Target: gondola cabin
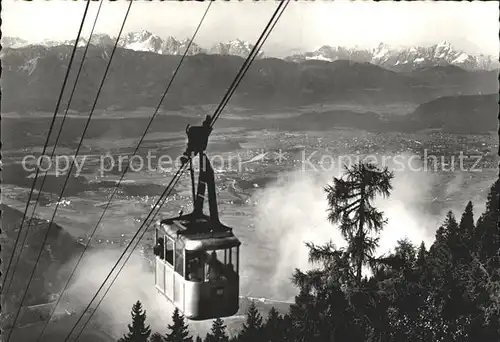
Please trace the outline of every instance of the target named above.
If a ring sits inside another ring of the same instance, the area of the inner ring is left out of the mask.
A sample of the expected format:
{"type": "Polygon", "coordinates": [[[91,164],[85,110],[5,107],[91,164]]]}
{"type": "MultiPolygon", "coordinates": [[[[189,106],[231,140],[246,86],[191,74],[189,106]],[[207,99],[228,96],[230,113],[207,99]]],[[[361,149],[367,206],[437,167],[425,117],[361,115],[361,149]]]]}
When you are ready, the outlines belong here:
{"type": "Polygon", "coordinates": [[[192,183],[193,209],[192,213],[158,221],[155,228],[155,288],[171,302],[190,320],[204,320],[235,315],[239,308],[239,248],[241,244],[230,228],[219,222],[214,173],[205,152],[210,130],[208,115],[202,126],[187,128],[188,146],[183,158],[183,163],[189,162],[192,183]],[[194,174],[191,156],[199,154],[200,168],[197,190],[195,188],[194,174]],[[208,194],[208,203],[210,212],[208,216],[202,213],[206,190],[208,194]]]}
{"type": "Polygon", "coordinates": [[[155,262],[155,285],[158,291],[170,301],[188,318],[192,320],[202,320],[235,315],[239,308],[239,250],[240,242],[234,235],[229,228],[211,233],[204,233],[190,232],[193,227],[207,226],[211,224],[209,218],[192,219],[187,214],[185,217],[181,217],[159,221],[156,226],[156,240],[160,249],[155,262]]]}

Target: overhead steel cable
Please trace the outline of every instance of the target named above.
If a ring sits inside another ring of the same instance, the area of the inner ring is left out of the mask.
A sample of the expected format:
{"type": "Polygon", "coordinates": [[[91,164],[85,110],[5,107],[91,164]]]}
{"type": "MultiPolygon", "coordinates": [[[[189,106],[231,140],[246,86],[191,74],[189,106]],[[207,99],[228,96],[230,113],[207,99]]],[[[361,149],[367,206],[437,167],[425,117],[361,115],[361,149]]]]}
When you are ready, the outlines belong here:
{"type": "MultiPolygon", "coordinates": [[[[150,127],[161,106],[161,105],[169,90],[188,52],[212,4],[212,1],[210,1],[190,41],[187,46],[185,51],[180,60],[161,98],[140,139],[133,153],[129,156],[128,160],[129,160],[136,155],[142,142],[145,138],[150,127]]],[[[125,167],[119,180],[115,186],[107,203],[101,215],[93,229],[75,266],[60,295],[46,324],[48,325],[63,295],[66,291],[83,257],[105,214],[108,209],[115,194],[129,168],[129,163],[125,167]]]]}
{"type": "MultiPolygon", "coordinates": [[[[51,157],[52,158],[56,149],[57,144],[61,134],[63,125],[65,120],[78,83],[79,76],[83,68],[83,66],[90,44],[95,28],[104,0],[100,0],[100,2],[87,43],[85,49],[83,53],[82,59],[76,78],[66,109],[63,117],[62,124],[55,142],[53,151],[51,157]]],[[[42,330],[37,339],[37,342],[40,341],[55,311],[61,300],[62,296],[60,295],[57,300],[49,316],[42,329],[42,330]]],[[[70,280],[73,275],[74,271],[73,272],[65,287],[63,291],[66,290],[70,280]]],[[[40,191],[43,187],[45,176],[40,189],[40,191]]],[[[38,196],[41,194],[39,192],[38,196]]],[[[38,202],[38,197],[36,201],[38,202]]],[[[35,210],[34,208],[33,214],[35,210]]]]}
{"type": "MultiPolygon", "coordinates": [[[[161,204],[159,204],[158,209],[149,221],[149,225],[144,229],[127,257],[113,279],[103,295],[99,301],[96,306],[90,314],[74,341],[76,342],[79,338],[90,321],[96,311],[106,296],[123,269],[131,257],[134,251],[138,246],[148,229],[151,224],[154,220],[157,215],[177,183],[185,170],[183,170],[176,179],[173,183],[169,190],[164,197],[161,204]]],[[[158,200],[157,204],[160,202],[158,200]]]]}
{"type": "MultiPolygon", "coordinates": [[[[77,48],[78,42],[80,39],[83,28],[90,4],[90,1],[88,1],[84,11],[80,26],[77,35],[70,58],[59,96],[57,102],[44,145],[41,155],[43,156],[47,149],[50,139],[50,138],[64,93],[77,48]]],[[[12,262],[14,258],[16,249],[19,241],[29,206],[38,177],[40,169],[38,166],[37,168],[32,186],[28,197],[23,216],[17,236],[14,245],[13,252],[4,275],[4,277],[0,291],[3,294],[5,285],[12,262]]],[[[10,288],[14,275],[14,271],[7,288],[7,293],[10,288]]],[[[28,222],[27,232],[29,229],[31,222],[28,222]]],[[[21,247],[21,252],[26,238],[26,236],[21,247]]],[[[18,256],[16,263],[17,264],[19,260],[18,256]]],[[[20,251],[19,256],[22,255],[20,251]]]]}
{"type": "MultiPolygon", "coordinates": [[[[154,221],[154,217],[159,213],[161,207],[165,202],[177,181],[176,178],[180,172],[179,178],[185,170],[185,167],[192,158],[190,155],[187,160],[184,160],[181,166],[155,204],[117,261],[106,277],[86,308],[79,318],[66,338],[64,342],[67,342],[70,336],[77,326],[100,292],[119,264],[125,254],[134,241],[142,230],[142,233],[125,261],[120,268],[100,300],[88,318],[77,336],[76,341],[82,333],[99,306],[102,302],[116,280],[133,253],[139,244],[149,227],[146,227],[143,231],[149,220],[149,225],[154,221]],[[156,208],[158,209],[151,219],[150,218],[156,208]]],[[[282,1],[271,18],[270,23],[265,28],[258,41],[257,51],[259,51],[265,41],[276,24],[276,20],[273,24],[274,19],[279,19],[290,0],[282,1]],[[265,37],[263,40],[260,38],[265,37]]],[[[240,83],[241,79],[237,82],[233,82],[228,90],[226,94],[230,97],[234,91],[235,87],[240,83]]],[[[246,61],[253,61],[256,55],[249,54],[246,61]]],[[[229,99],[225,95],[223,99],[227,99],[226,104],[229,99]]],[[[244,70],[242,76],[247,72],[244,70]]],[[[216,119],[210,122],[214,123],[216,119]]],[[[224,108],[219,105],[219,107],[224,108]]]]}
{"type": "Polygon", "coordinates": [[[272,31],[279,20],[284,11],[289,4],[290,0],[282,0],[278,6],[271,19],[266,26],[263,32],[249,54],[249,55],[240,69],[237,75],[233,81],[227,92],[216,109],[212,118],[211,128],[229,101],[234,92],[246,73],[272,31]]]}
{"type": "MultiPolygon", "coordinates": [[[[92,28],[89,39],[86,45],[81,62],[75,80],[61,123],[50,157],[50,160],[52,160],[56,150],[63,128],[69,109],[71,103],[74,95],[83,66],[87,53],[90,43],[90,38],[92,37],[96,24],[102,5],[103,1],[101,0],[98,9],[92,28]]],[[[24,236],[20,251],[14,264],[13,275],[10,280],[6,293],[8,293],[8,289],[9,289],[18,264],[29,233],[29,228],[31,227],[31,223],[35,214],[41,193],[43,189],[48,171],[47,169],[42,180],[35,202],[31,217],[30,218],[27,229],[27,234],[24,236]]]]}
{"type": "MultiPolygon", "coordinates": [[[[68,181],[75,163],[76,156],[77,156],[88,128],[100,94],[102,90],[108,72],[121,35],[131,8],[133,1],[130,1],[128,8],[111,54],[97,93],[96,97],[91,110],[85,126],[72,163],[71,164],[60,195],[44,238],[34,266],[32,271],[18,310],[15,316],[13,327],[15,327],[18,317],[27,294],[37,266],[42,254],[45,245],[58,208],[64,193],[68,181]]],[[[6,342],[8,342],[13,330],[12,328],[8,335],[6,342]]]]}
{"type": "Polygon", "coordinates": [[[171,191],[173,189],[172,185],[176,182],[177,177],[180,177],[184,171],[187,164],[187,162],[183,162],[181,166],[171,180],[164,191],[155,204],[153,208],[148,215],[132,238],[131,240],[122,253],[120,257],[106,277],[97,291],[72,328],[66,337],[64,342],[68,341],[71,335],[74,331],[78,324],[82,319],[87,311],[102,289],[118,265],[136,237],[137,237],[141,230],[149,219],[151,215],[167,192],[171,191]]]}

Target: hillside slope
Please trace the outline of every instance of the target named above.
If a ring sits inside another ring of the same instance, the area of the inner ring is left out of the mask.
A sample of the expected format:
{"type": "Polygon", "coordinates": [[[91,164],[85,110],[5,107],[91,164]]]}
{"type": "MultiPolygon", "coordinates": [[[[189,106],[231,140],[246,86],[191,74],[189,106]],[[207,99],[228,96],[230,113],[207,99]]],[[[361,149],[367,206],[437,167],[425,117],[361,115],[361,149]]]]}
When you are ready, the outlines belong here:
{"type": "Polygon", "coordinates": [[[498,121],[497,117],[499,110],[499,95],[497,94],[462,96],[444,97],[422,104],[411,114],[410,118],[420,129],[433,128],[440,128],[447,132],[464,133],[479,133],[497,130],[498,121]]]}
{"type": "MultiPolygon", "coordinates": [[[[56,224],[52,224],[47,241],[42,253],[27,295],[23,305],[25,307],[49,303],[54,300],[52,295],[62,290],[63,282],[70,275],[62,272],[60,267],[82,251],[83,247],[75,240],[61,227],[56,224]]],[[[12,314],[17,308],[23,295],[49,225],[45,220],[41,220],[34,218],[31,224],[29,234],[13,279],[11,289],[3,299],[2,312],[2,327],[8,327],[12,318],[12,314]]],[[[3,265],[7,267],[19,229],[23,213],[0,203],[2,216],[1,225],[2,231],[1,240],[3,265]]],[[[40,315],[49,314],[43,308],[39,315],[27,311],[19,317],[18,324],[23,325],[36,322],[40,319],[40,315]]],[[[14,268],[15,258],[8,276],[10,281],[14,268]]],[[[23,231],[18,247],[18,251],[25,234],[23,231]]],[[[25,227],[27,227],[28,218],[25,222],[25,227]]]]}

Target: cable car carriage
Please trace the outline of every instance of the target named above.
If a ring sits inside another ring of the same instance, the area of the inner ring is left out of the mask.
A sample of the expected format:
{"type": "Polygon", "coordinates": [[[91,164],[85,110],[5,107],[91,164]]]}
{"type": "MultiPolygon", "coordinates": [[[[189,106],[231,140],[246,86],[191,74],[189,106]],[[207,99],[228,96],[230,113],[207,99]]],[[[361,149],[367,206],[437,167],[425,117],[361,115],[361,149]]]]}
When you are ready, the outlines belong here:
{"type": "Polygon", "coordinates": [[[203,320],[235,315],[239,308],[239,247],[241,243],[231,229],[219,221],[214,173],[205,152],[210,131],[209,123],[210,117],[208,116],[202,126],[187,127],[188,147],[183,157],[186,162],[191,154],[199,155],[200,167],[197,191],[195,192],[194,172],[191,159],[189,159],[193,194],[193,213],[183,215],[181,211],[177,217],[157,221],[155,231],[156,245],[154,249],[155,259],[155,285],[158,291],[177,307],[190,320],[203,320]],[[203,214],[203,206],[207,187],[208,193],[209,215],[203,214]]]}

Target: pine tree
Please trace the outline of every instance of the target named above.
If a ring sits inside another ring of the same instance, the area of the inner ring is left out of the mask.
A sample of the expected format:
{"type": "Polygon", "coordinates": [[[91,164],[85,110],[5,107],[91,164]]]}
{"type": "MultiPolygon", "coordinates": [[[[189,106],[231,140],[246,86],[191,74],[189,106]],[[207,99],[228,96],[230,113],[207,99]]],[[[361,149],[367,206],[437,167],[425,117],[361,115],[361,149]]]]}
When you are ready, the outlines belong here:
{"type": "Polygon", "coordinates": [[[451,246],[452,253],[454,258],[455,262],[465,263],[469,263],[473,257],[475,244],[474,233],[475,229],[474,226],[473,207],[472,202],[469,201],[462,215],[460,222],[458,226],[458,234],[455,240],[455,246],[451,246]]]}
{"type": "Polygon", "coordinates": [[[476,237],[482,261],[489,264],[489,269],[495,269],[500,267],[500,261],[498,255],[500,252],[500,180],[497,180],[490,189],[487,197],[486,208],[485,212],[479,217],[476,227],[476,237]]]}
{"type": "Polygon", "coordinates": [[[196,342],[203,342],[203,339],[199,336],[196,337],[196,342]]]}
{"type": "Polygon", "coordinates": [[[418,267],[422,268],[425,267],[426,261],[426,255],[427,251],[426,250],[425,243],[422,241],[417,253],[417,260],[416,262],[418,267]]]}
{"type": "Polygon", "coordinates": [[[133,306],[131,311],[132,319],[132,324],[128,324],[129,333],[125,334],[118,342],[147,342],[150,335],[151,331],[150,327],[145,325],[146,315],[146,311],[142,309],[142,305],[140,301],[137,301],[133,306]]]}
{"type": "Polygon", "coordinates": [[[447,232],[446,237],[447,242],[450,247],[454,247],[456,246],[458,241],[457,241],[460,237],[459,230],[459,226],[452,211],[449,211],[445,219],[444,226],[447,232]]]}
{"type": "Polygon", "coordinates": [[[405,239],[398,240],[395,249],[395,256],[399,257],[402,262],[402,266],[405,267],[411,267],[415,264],[416,258],[416,253],[414,245],[411,242],[408,238],[403,238],[405,239]]]}
{"type": "Polygon", "coordinates": [[[440,240],[436,240],[432,247],[434,251],[432,260],[434,264],[433,265],[432,287],[433,305],[437,311],[435,315],[439,317],[442,321],[441,325],[437,325],[436,329],[441,330],[444,335],[454,334],[466,328],[466,324],[457,320],[466,316],[468,313],[469,302],[465,287],[469,270],[470,251],[464,247],[459,225],[451,211],[447,215],[444,223],[441,228],[444,233],[444,241],[440,240]]]}
{"type": "Polygon", "coordinates": [[[333,178],[333,185],[327,185],[324,190],[327,194],[328,208],[328,219],[331,223],[338,224],[341,233],[348,243],[352,266],[354,266],[356,283],[359,287],[362,280],[362,267],[368,263],[378,245],[378,239],[377,235],[382,229],[387,221],[384,217],[383,213],[371,204],[377,195],[388,197],[392,188],[391,184],[395,174],[386,168],[379,169],[376,164],[363,162],[351,166],[345,168],[345,175],[341,178],[333,178]]]}
{"type": "Polygon", "coordinates": [[[171,331],[166,335],[165,340],[167,342],[192,342],[193,338],[189,334],[188,327],[185,321],[184,317],[176,306],[172,317],[173,321],[173,325],[168,325],[168,329],[171,331]]]}
{"type": "Polygon", "coordinates": [[[281,321],[283,336],[283,341],[293,341],[294,339],[294,331],[293,320],[289,312],[283,316],[281,321]]]}
{"type": "Polygon", "coordinates": [[[212,325],[211,332],[207,334],[206,339],[205,337],[205,342],[228,342],[229,338],[226,332],[226,327],[223,320],[219,318],[218,318],[214,320],[212,325]]]}
{"type": "Polygon", "coordinates": [[[239,335],[239,341],[244,342],[251,342],[262,341],[264,336],[263,335],[263,320],[260,314],[257,309],[254,301],[252,301],[247,311],[246,321],[243,325],[239,335]]]}
{"type": "Polygon", "coordinates": [[[459,230],[459,226],[452,211],[449,211],[446,216],[443,224],[437,229],[435,237],[435,243],[431,247],[430,252],[433,256],[433,260],[442,265],[446,263],[450,264],[455,257],[458,256],[458,249],[461,245],[461,238],[459,230]]]}
{"type": "Polygon", "coordinates": [[[267,320],[264,326],[266,337],[266,341],[273,342],[284,341],[283,337],[282,324],[282,317],[273,306],[269,311],[267,320]]]}
{"type": "Polygon", "coordinates": [[[464,236],[466,241],[469,242],[472,238],[474,233],[474,229],[475,227],[474,222],[473,205],[471,201],[469,201],[465,208],[464,212],[462,215],[461,220],[459,225],[460,231],[464,236]]]}

